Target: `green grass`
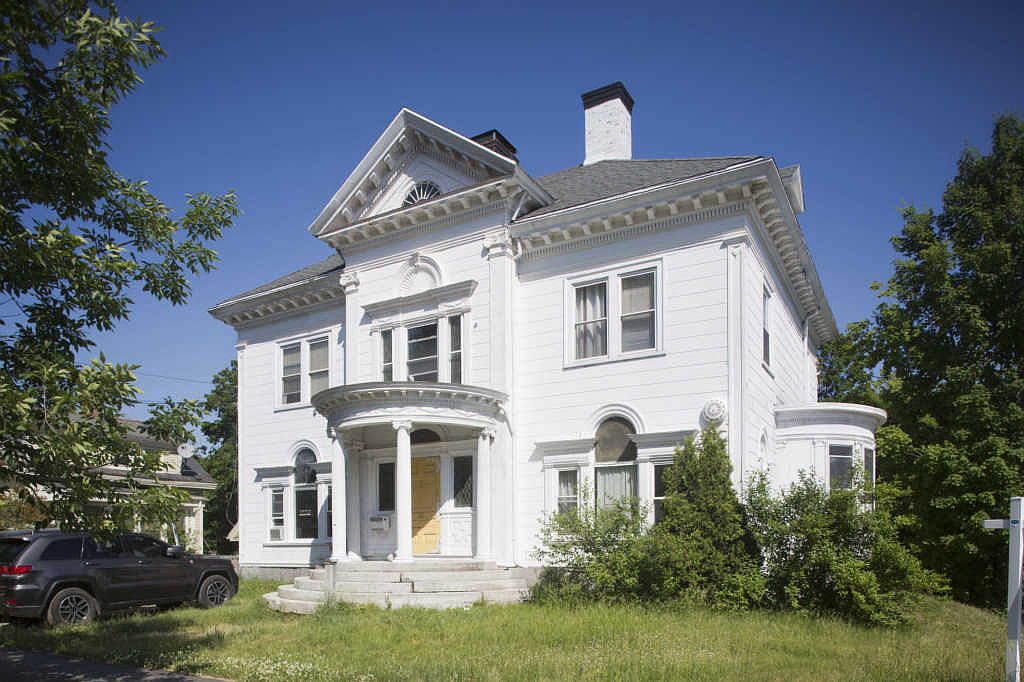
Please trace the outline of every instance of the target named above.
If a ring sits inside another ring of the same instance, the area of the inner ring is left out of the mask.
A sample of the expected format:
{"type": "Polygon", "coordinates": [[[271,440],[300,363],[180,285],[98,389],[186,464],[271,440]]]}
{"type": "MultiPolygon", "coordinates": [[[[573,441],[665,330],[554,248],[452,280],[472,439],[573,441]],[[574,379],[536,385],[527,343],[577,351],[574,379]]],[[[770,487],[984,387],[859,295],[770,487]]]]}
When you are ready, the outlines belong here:
{"type": "Polygon", "coordinates": [[[207,611],[190,608],[113,619],[65,630],[9,626],[0,628],[0,646],[49,651],[91,659],[241,680],[477,680],[500,679],[525,680],[851,680],[1003,680],[1004,621],[997,615],[952,602],[929,599],[920,606],[911,625],[896,630],[872,629],[832,620],[773,613],[733,614],[696,609],[656,609],[600,605],[574,610],[533,605],[489,606],[442,612],[410,609],[386,610],[340,606],[323,608],[310,617],[268,611],[259,597],[276,583],[244,580],[239,595],[223,608],[207,611]]]}

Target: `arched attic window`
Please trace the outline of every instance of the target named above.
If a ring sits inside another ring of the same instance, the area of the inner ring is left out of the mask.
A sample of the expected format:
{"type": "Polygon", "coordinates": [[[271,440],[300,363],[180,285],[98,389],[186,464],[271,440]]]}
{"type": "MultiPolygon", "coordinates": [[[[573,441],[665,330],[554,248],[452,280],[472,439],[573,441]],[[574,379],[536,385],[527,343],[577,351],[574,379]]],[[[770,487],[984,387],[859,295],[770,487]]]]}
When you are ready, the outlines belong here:
{"type": "Polygon", "coordinates": [[[612,508],[619,500],[637,496],[635,460],[637,456],[637,447],[630,437],[636,433],[634,425],[623,417],[609,417],[601,423],[595,435],[595,497],[599,508],[612,508]]]}
{"type": "Polygon", "coordinates": [[[305,448],[297,453],[295,457],[294,486],[295,534],[296,539],[311,539],[316,538],[318,529],[317,506],[316,473],[314,466],[316,462],[316,455],[311,449],[305,448]]]}
{"type": "Polygon", "coordinates": [[[410,206],[436,197],[441,194],[440,188],[434,183],[430,181],[422,181],[415,184],[406,196],[403,202],[403,206],[410,206]]]}

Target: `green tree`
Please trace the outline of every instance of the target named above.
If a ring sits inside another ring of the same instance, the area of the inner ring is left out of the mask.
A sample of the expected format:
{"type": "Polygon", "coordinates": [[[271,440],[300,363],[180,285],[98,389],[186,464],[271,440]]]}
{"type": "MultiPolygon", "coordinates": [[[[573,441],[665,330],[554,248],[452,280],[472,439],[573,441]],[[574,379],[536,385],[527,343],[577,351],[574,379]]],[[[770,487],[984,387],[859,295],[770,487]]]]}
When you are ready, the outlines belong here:
{"type": "Polygon", "coordinates": [[[237,363],[233,360],[228,367],[213,376],[213,388],[205,397],[203,406],[207,413],[207,419],[200,426],[210,444],[203,459],[204,466],[217,482],[217,488],[207,505],[205,520],[205,543],[207,547],[221,553],[232,552],[232,543],[227,541],[226,536],[238,518],[237,457],[238,453],[237,408],[237,363]]]}
{"type": "Polygon", "coordinates": [[[895,429],[879,445],[879,473],[897,493],[895,512],[903,518],[903,533],[926,566],[946,575],[957,598],[992,607],[1003,604],[1006,567],[1005,537],[980,528],[982,518],[1005,516],[1009,495],[1024,493],[1024,124],[1014,115],[997,118],[988,155],[969,147],[960,157],[957,174],[944,191],[942,213],[905,209],[903,231],[892,240],[898,254],[892,278],[880,290],[881,302],[867,325],[831,345],[824,355],[825,398],[874,401],[865,397],[865,387],[873,386],[895,429]]]}
{"type": "MultiPolygon", "coordinates": [[[[234,195],[189,194],[185,213],[178,219],[139,181],[124,177],[108,165],[106,146],[110,108],[142,82],[138,73],[164,55],[152,23],[123,18],[112,1],[0,1],[0,434],[0,480],[34,496],[33,504],[45,510],[45,517],[71,527],[95,526],[101,519],[93,502],[104,499],[115,512],[109,523],[122,524],[130,518],[173,515],[181,498],[167,487],[135,484],[142,479],[154,480],[160,457],[128,442],[119,415],[138,400],[132,365],[109,363],[102,354],[83,365],[75,357],[94,348],[93,336],[129,318],[134,296],[140,292],[175,305],[185,304],[190,294],[189,277],[212,270],[217,256],[210,246],[239,214],[234,195]],[[95,470],[113,464],[133,472],[127,484],[106,482],[95,470]],[[129,496],[118,491],[127,485],[129,496]]],[[[158,404],[146,428],[154,438],[183,442],[191,438],[189,427],[197,421],[197,402],[158,404]]]]}

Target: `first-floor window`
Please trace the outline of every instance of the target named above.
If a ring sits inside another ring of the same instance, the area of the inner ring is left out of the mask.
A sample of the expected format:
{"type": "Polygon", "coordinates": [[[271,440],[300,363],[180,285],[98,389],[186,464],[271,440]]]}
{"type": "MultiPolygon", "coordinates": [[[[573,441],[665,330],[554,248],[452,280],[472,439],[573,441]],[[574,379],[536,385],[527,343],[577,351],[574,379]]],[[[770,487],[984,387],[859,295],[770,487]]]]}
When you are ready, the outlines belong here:
{"type": "Polygon", "coordinates": [[[407,332],[408,344],[408,354],[407,373],[409,381],[417,381],[436,382],[438,378],[438,323],[435,321],[428,324],[408,328],[407,332]]]}
{"type": "Polygon", "coordinates": [[[865,483],[869,486],[874,485],[875,473],[875,450],[872,448],[864,448],[863,452],[864,458],[864,477],[865,483]]]}
{"type": "Polygon", "coordinates": [[[326,526],[324,535],[327,537],[332,537],[333,533],[333,517],[332,513],[333,505],[332,486],[327,486],[326,490],[325,515],[325,522],[326,526]]]}
{"type": "Polygon", "coordinates": [[[634,465],[626,466],[611,466],[599,467],[595,469],[595,483],[596,501],[598,508],[607,509],[613,508],[619,500],[636,496],[636,469],[634,465]]]}
{"type": "Polygon", "coordinates": [[[664,473],[668,470],[670,465],[654,465],[654,494],[653,498],[654,516],[654,522],[657,523],[664,518],[664,500],[666,496],[666,486],[664,480],[664,473]]]}
{"type": "Polygon", "coordinates": [[[312,539],[317,537],[316,488],[303,488],[295,490],[295,538],[300,539],[312,539]]]}
{"type": "Polygon", "coordinates": [[[387,462],[378,464],[378,511],[395,511],[395,462],[387,462]]]}
{"type": "Polygon", "coordinates": [[[472,507],[473,503],[473,456],[462,456],[453,458],[453,477],[454,503],[455,507],[462,508],[472,507]]]}
{"type": "Polygon", "coordinates": [[[557,509],[559,513],[563,513],[576,510],[579,504],[578,469],[558,471],[558,490],[557,509]]]}
{"type": "Polygon", "coordinates": [[[281,488],[273,488],[271,492],[270,529],[269,536],[271,540],[284,540],[284,490],[281,488]]]}
{"type": "Polygon", "coordinates": [[[830,487],[832,490],[851,489],[853,481],[853,445],[829,445],[829,471],[830,487]]]}

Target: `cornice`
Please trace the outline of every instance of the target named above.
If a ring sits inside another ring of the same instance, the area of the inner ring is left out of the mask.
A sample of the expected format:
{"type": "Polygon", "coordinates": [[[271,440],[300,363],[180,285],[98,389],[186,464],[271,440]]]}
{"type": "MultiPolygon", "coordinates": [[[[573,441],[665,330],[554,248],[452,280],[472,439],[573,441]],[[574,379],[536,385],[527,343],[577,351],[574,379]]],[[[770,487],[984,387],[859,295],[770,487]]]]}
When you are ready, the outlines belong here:
{"type": "Polygon", "coordinates": [[[370,382],[336,387],[322,391],[313,396],[312,402],[317,411],[326,417],[331,426],[340,430],[361,426],[396,422],[427,423],[445,423],[484,427],[491,426],[502,418],[507,395],[495,390],[476,386],[430,382],[370,382]]]}
{"type": "Polygon", "coordinates": [[[208,312],[219,320],[239,329],[281,318],[303,311],[344,300],[344,291],[336,273],[329,273],[311,279],[211,308],[208,312]]]}
{"type": "Polygon", "coordinates": [[[477,286],[477,280],[466,280],[407,295],[391,298],[364,305],[365,312],[372,318],[379,318],[398,313],[410,308],[427,307],[435,307],[448,302],[464,300],[471,296],[477,286]]]}

